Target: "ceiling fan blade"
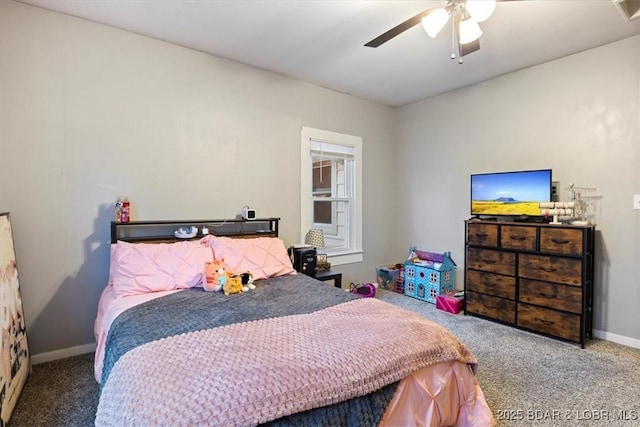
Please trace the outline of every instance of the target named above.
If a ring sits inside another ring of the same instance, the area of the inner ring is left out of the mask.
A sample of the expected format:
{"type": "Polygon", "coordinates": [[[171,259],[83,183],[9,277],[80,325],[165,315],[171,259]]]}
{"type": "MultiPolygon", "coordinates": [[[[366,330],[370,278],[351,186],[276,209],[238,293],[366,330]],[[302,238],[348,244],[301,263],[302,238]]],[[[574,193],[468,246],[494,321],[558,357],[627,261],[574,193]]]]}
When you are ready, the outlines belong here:
{"type": "Polygon", "coordinates": [[[366,47],[371,47],[376,48],[409,29],[420,23],[422,18],[428,14],[433,9],[428,9],[405,21],[400,24],[365,44],[366,47]]]}

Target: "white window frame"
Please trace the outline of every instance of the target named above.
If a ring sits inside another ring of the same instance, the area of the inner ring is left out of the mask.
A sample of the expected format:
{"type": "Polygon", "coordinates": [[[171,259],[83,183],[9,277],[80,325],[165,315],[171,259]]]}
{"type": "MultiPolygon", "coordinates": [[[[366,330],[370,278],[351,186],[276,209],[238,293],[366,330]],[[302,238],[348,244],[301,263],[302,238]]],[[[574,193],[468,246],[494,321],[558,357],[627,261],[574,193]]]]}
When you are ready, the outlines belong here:
{"type": "MultiPolygon", "coordinates": [[[[331,211],[331,224],[317,223],[313,223],[311,228],[323,229],[326,238],[327,235],[336,235],[338,231],[337,223],[337,210],[335,206],[332,206],[331,211]]],[[[337,181],[336,162],[334,159],[330,159],[331,164],[330,168],[331,180],[331,188],[329,189],[328,196],[323,197],[322,201],[328,202],[332,200],[332,195],[336,193],[337,181]]],[[[312,198],[315,196],[312,193],[312,198]]],[[[317,201],[312,199],[312,202],[317,201]]]]}
{"type": "Polygon", "coordinates": [[[363,261],[362,234],[362,138],[360,137],[307,127],[302,127],[301,134],[301,220],[300,241],[303,241],[307,231],[313,227],[312,167],[311,140],[352,147],[354,151],[354,166],[353,177],[355,181],[353,192],[353,203],[349,203],[349,234],[348,238],[349,248],[341,251],[326,251],[329,262],[333,265],[339,265],[363,261]]]}

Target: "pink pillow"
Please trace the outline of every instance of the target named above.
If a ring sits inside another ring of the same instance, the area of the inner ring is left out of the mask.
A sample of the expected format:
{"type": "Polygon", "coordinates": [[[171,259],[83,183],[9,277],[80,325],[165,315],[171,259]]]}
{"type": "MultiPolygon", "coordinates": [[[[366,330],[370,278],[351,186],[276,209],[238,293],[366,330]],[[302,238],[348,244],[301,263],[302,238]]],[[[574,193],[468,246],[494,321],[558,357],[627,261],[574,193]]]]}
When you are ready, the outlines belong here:
{"type": "Polygon", "coordinates": [[[145,244],[141,243],[135,244],[119,241],[111,254],[110,281],[117,296],[122,296],[188,288],[197,286],[202,284],[205,262],[213,260],[212,250],[201,245],[196,241],[190,241],[171,243],[145,244]]]}
{"type": "Polygon", "coordinates": [[[211,235],[201,239],[202,244],[208,246],[213,249],[214,259],[223,259],[230,273],[239,274],[250,272],[255,280],[284,275],[295,274],[296,272],[287,253],[284,243],[281,239],[272,237],[246,238],[233,239],[228,237],[218,237],[211,235]]]}

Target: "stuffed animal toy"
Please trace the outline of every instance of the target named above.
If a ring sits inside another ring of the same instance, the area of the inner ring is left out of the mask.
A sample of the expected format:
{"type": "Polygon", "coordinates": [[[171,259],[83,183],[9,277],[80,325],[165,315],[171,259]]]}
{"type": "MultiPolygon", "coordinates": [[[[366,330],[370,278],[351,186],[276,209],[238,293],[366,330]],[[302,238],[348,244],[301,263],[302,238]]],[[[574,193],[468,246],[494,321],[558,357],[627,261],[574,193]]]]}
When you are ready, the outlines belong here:
{"type": "MultiPolygon", "coordinates": [[[[241,292],[246,292],[250,290],[257,288],[253,283],[253,276],[250,272],[246,272],[238,275],[228,274],[227,282],[233,282],[238,281],[240,284],[241,292]]],[[[233,289],[238,285],[234,283],[229,285],[230,288],[233,289]]]]}
{"type": "Polygon", "coordinates": [[[223,290],[225,295],[229,295],[237,293],[241,293],[243,290],[241,276],[228,275],[226,281],[223,286],[223,290]]]}
{"type": "Polygon", "coordinates": [[[247,272],[240,275],[242,282],[243,288],[243,292],[247,292],[246,291],[255,289],[256,287],[253,283],[253,276],[251,272],[247,272]]]}
{"type": "Polygon", "coordinates": [[[224,263],[224,259],[205,262],[205,280],[203,280],[203,288],[207,291],[218,291],[222,290],[224,286],[228,279],[227,270],[226,264],[224,263]]]}

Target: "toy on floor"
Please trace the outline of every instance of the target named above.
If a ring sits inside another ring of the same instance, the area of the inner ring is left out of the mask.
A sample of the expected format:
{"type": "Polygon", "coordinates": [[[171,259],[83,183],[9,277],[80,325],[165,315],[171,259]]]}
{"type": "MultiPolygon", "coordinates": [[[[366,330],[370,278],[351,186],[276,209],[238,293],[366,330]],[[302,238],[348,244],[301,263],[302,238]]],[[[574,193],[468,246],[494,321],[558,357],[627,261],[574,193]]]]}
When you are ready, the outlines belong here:
{"type": "Polygon", "coordinates": [[[375,285],[371,283],[358,284],[350,283],[350,292],[351,292],[362,297],[374,297],[376,293],[376,289],[375,285]]]}

